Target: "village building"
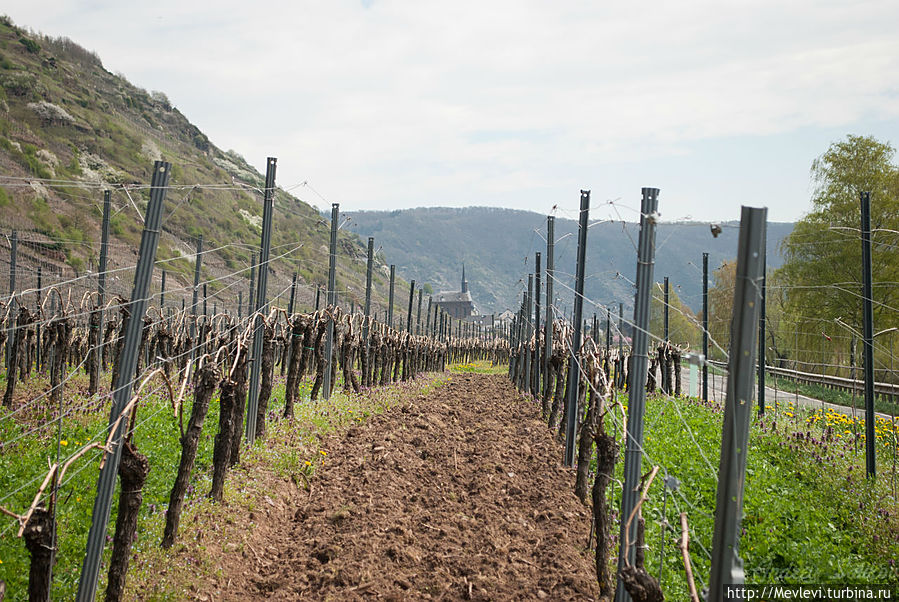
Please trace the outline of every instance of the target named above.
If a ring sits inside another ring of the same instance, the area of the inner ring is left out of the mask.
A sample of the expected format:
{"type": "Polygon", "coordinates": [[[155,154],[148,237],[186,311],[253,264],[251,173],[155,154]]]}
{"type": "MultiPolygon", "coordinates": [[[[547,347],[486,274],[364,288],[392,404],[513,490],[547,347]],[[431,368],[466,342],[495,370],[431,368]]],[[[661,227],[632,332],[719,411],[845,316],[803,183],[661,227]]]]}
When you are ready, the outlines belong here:
{"type": "Polygon", "coordinates": [[[468,288],[468,284],[465,275],[465,270],[463,264],[462,271],[461,291],[442,291],[437,293],[434,298],[435,303],[452,318],[466,320],[475,314],[475,306],[468,288]]]}

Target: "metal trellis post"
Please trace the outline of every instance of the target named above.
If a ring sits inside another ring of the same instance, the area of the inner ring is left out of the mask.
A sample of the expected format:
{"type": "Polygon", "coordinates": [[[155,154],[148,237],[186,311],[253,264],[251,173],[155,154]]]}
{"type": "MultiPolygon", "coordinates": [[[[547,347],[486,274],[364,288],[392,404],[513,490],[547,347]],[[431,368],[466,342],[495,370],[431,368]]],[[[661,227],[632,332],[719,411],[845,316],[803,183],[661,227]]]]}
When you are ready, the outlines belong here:
{"type": "Polygon", "coordinates": [[[667,344],[670,341],[669,314],[670,301],[669,284],[669,278],[667,275],[664,279],[664,308],[663,306],[664,314],[664,339],[667,344]]]}
{"type": "MultiPolygon", "coordinates": [[[[198,301],[199,283],[202,259],[203,237],[201,234],[197,241],[195,261],[195,269],[191,308],[191,319],[189,323],[189,336],[192,341],[196,340],[196,321],[198,301]]],[[[191,359],[195,359],[196,355],[196,346],[192,344],[191,351],[191,359]]]]}
{"type": "MultiPolygon", "coordinates": [[[[552,356],[553,338],[553,325],[554,319],[552,314],[553,304],[554,246],[554,216],[547,216],[547,236],[546,269],[545,316],[544,324],[545,328],[544,355],[543,372],[544,370],[544,387],[549,388],[549,372],[551,368],[550,361],[552,356]]],[[[544,397],[550,394],[549,390],[543,392],[544,397]]]]}
{"type": "Polygon", "coordinates": [[[536,396],[541,394],[541,376],[543,371],[541,359],[540,338],[541,290],[541,252],[535,252],[535,276],[534,301],[534,324],[533,329],[535,339],[533,381],[532,394],[536,396]]]}
{"type": "Polygon", "coordinates": [[[524,356],[524,367],[522,385],[523,391],[530,394],[532,386],[532,366],[535,368],[532,364],[532,355],[529,348],[533,325],[531,319],[534,278],[534,274],[528,274],[528,282],[523,311],[523,343],[522,352],[524,356]]]}
{"type": "Polygon", "coordinates": [[[114,384],[113,405],[109,420],[109,428],[117,427],[110,440],[114,450],[107,457],[99,476],[87,546],[76,599],[80,602],[91,602],[95,598],[102,554],[106,538],[107,527],[118,470],[121,458],[122,440],[129,425],[127,418],[120,416],[130,400],[147,302],[147,298],[157,251],[163,205],[171,171],[171,163],[157,161],[154,166],[148,207],[145,219],[130,305],[131,313],[129,318],[121,357],[121,369],[118,382],[114,384]]]}
{"type": "Polygon", "coordinates": [[[610,308],[607,307],[606,326],[605,339],[605,350],[606,364],[608,369],[609,363],[611,340],[611,332],[612,330],[610,312],[610,308]]]}
{"type": "MultiPolygon", "coordinates": [[[[651,296],[654,266],[656,225],[658,214],[658,188],[643,188],[642,193],[634,315],[629,378],[626,447],[624,465],[624,485],[622,495],[620,516],[629,517],[637,503],[642,461],[642,451],[646,389],[645,384],[648,371],[648,354],[651,296]]],[[[632,520],[628,532],[626,519],[621,521],[619,542],[622,542],[618,560],[618,572],[634,562],[637,522],[632,520]],[[629,541],[631,546],[624,546],[624,541],[629,541]]],[[[615,595],[616,602],[624,602],[630,599],[619,577],[615,595]]]]}
{"type": "Polygon", "coordinates": [[[10,247],[9,292],[10,290],[9,313],[6,357],[5,361],[8,374],[16,371],[9,364],[12,349],[15,336],[15,319],[16,313],[13,311],[16,306],[15,294],[16,286],[17,240],[18,240],[17,231],[13,230],[11,234],[10,247]]]}
{"type": "Polygon", "coordinates": [[[708,347],[709,341],[709,318],[708,314],[709,310],[708,301],[708,262],[709,254],[704,251],[702,262],[702,272],[703,276],[702,291],[703,318],[702,323],[702,351],[704,359],[702,366],[702,401],[708,401],[708,365],[709,351],[708,347]]]}
{"type": "Polygon", "coordinates": [[[99,319],[97,336],[96,361],[99,371],[103,365],[102,361],[104,340],[103,334],[104,330],[106,294],[106,280],[108,261],[108,250],[110,227],[111,205],[111,193],[108,189],[104,190],[103,213],[101,232],[101,244],[98,271],[98,295],[99,319]]]}
{"type": "Polygon", "coordinates": [[[257,257],[255,252],[251,254],[250,282],[248,307],[247,311],[248,317],[252,315],[255,307],[256,272],[257,257]]]}
{"type": "MultiPolygon", "coordinates": [[[[366,273],[366,283],[364,309],[364,314],[366,317],[370,316],[371,307],[372,284],[374,249],[374,237],[368,237],[366,273]]],[[[366,319],[363,328],[363,340],[368,344],[369,325],[366,319]]]]}
{"type": "Polygon", "coordinates": [[[755,368],[763,266],[762,251],[765,246],[766,208],[742,207],[737,261],[725,407],[719,468],[708,602],[720,602],[725,600],[725,586],[744,584],[743,563],[739,556],[739,542],[750,419],[752,408],[753,379],[755,368]]]}
{"type": "MultiPolygon", "coordinates": [[[[329,255],[328,296],[327,302],[332,309],[336,304],[336,265],[339,204],[333,202],[332,207],[329,255]]],[[[322,397],[326,400],[330,398],[332,385],[331,380],[331,369],[333,358],[334,333],[335,325],[333,317],[329,317],[326,327],[326,340],[325,351],[327,358],[325,371],[323,377],[322,397]]]]}
{"type": "Polygon", "coordinates": [[[861,221],[862,269],[863,295],[863,310],[862,314],[863,332],[865,412],[865,433],[866,473],[868,477],[872,478],[876,476],[876,468],[875,447],[876,443],[874,398],[873,309],[870,204],[870,192],[862,192],[860,198],[861,221]]]}
{"type": "MultiPolygon", "coordinates": [[[[39,320],[36,325],[36,339],[35,358],[37,369],[41,370],[41,363],[42,359],[41,354],[41,325],[39,320]]],[[[37,269],[37,307],[40,308],[42,304],[42,267],[40,264],[37,269]]],[[[102,335],[100,341],[102,345],[102,335]]]]}
{"type": "Polygon", "coordinates": [[[415,280],[412,280],[410,286],[409,300],[408,305],[406,327],[406,332],[411,334],[413,302],[414,302],[415,284],[415,280]]]}
{"type": "Polygon", "coordinates": [[[575,462],[576,432],[577,432],[579,411],[578,404],[578,391],[580,383],[580,372],[578,362],[578,356],[581,344],[583,299],[588,221],[590,201],[590,190],[580,190],[580,205],[576,277],[574,303],[572,348],[569,360],[568,383],[568,397],[565,409],[567,416],[565,443],[564,466],[573,467],[575,462]]]}
{"type": "Polygon", "coordinates": [[[619,343],[618,348],[619,366],[619,370],[616,371],[616,379],[619,388],[623,388],[626,383],[624,381],[624,366],[625,360],[623,352],[624,326],[623,321],[623,303],[619,303],[619,343]]]}
{"type": "Polygon", "coordinates": [[[416,319],[416,335],[421,335],[421,316],[423,293],[423,289],[419,289],[418,293],[418,297],[416,319]]]}
{"type": "Polygon", "coordinates": [[[287,312],[288,316],[292,316],[294,312],[295,299],[296,291],[298,276],[298,272],[294,271],[292,278],[291,291],[289,299],[287,312]]]}
{"type": "Polygon", "coordinates": [[[763,246],[761,253],[762,270],[761,289],[760,310],[758,326],[758,339],[757,362],[758,362],[757,389],[758,416],[761,417],[765,414],[766,395],[765,391],[766,373],[766,351],[765,347],[766,323],[766,248],[763,246]]]}
{"type": "MultiPolygon", "coordinates": [[[[273,157],[268,157],[263,203],[263,225],[261,237],[254,323],[255,327],[252,349],[253,360],[250,369],[249,397],[247,401],[246,424],[246,440],[251,445],[255,441],[258,404],[260,389],[262,349],[264,336],[264,325],[265,317],[268,313],[267,282],[269,267],[273,205],[277,159],[273,157]]],[[[237,430],[242,425],[234,425],[237,430]]]]}
{"type": "Polygon", "coordinates": [[[387,318],[388,328],[392,329],[393,327],[394,304],[395,284],[395,265],[390,265],[389,290],[388,317],[387,318]]]}

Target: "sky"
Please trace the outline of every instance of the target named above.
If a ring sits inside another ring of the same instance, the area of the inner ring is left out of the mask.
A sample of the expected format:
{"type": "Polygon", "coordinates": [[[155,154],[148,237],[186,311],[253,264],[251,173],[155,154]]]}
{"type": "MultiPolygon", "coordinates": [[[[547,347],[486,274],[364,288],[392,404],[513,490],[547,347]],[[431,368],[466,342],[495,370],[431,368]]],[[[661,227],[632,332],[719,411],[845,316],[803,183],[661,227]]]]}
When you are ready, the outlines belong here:
{"type": "Polygon", "coordinates": [[[320,208],[339,201],[342,211],[387,210],[425,206],[501,206],[549,213],[555,206],[577,211],[580,189],[590,189],[594,213],[639,207],[641,186],[661,188],[659,208],[663,220],[739,220],[740,205],[768,206],[771,221],[794,221],[811,209],[810,163],[847,134],[868,135],[899,146],[899,3],[894,0],[682,0],[675,2],[500,0],[303,0],[256,3],[205,0],[144,2],[5,0],[1,9],[19,26],[70,39],[98,53],[108,71],[123,73],[134,85],[161,92],[220,148],[236,150],[264,173],[266,156],[278,157],[277,183],[295,193],[320,208]]]}

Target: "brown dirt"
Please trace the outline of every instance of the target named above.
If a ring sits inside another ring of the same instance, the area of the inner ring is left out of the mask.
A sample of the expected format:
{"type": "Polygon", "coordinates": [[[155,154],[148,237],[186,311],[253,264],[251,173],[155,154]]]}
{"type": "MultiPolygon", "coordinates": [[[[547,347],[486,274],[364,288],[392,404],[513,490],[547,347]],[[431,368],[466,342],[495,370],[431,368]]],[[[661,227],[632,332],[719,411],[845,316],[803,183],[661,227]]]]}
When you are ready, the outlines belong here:
{"type": "Polygon", "coordinates": [[[311,481],[311,492],[292,496],[293,505],[271,504],[255,517],[256,525],[242,554],[235,550],[219,560],[226,572],[215,598],[231,600],[422,600],[536,600],[587,600],[599,598],[591,554],[584,550],[590,525],[589,513],[573,495],[573,473],[560,467],[561,450],[539,418],[537,405],[521,397],[503,376],[454,375],[447,384],[325,441],[328,456],[311,481]]]}

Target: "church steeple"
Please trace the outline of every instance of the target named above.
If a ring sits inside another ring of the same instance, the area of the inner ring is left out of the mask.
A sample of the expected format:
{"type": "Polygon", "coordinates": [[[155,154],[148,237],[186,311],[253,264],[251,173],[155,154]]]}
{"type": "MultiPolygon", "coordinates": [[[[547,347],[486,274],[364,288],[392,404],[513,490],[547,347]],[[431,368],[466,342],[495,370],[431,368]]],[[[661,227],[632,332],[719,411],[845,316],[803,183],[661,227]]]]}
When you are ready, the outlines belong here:
{"type": "Polygon", "coordinates": [[[463,262],[462,267],[462,277],[461,292],[464,293],[468,292],[468,284],[465,277],[465,267],[463,262]]]}

